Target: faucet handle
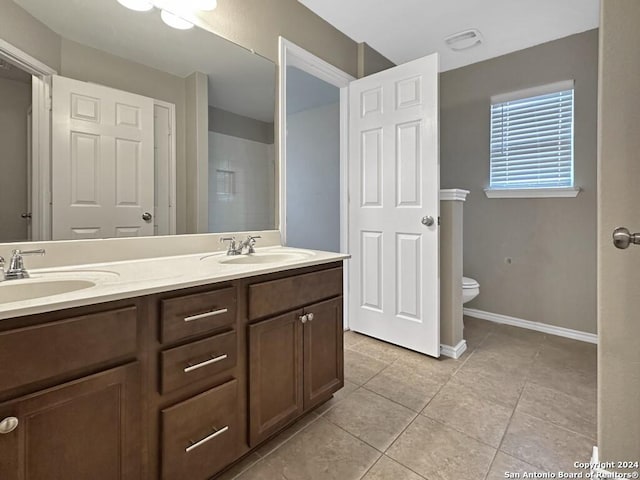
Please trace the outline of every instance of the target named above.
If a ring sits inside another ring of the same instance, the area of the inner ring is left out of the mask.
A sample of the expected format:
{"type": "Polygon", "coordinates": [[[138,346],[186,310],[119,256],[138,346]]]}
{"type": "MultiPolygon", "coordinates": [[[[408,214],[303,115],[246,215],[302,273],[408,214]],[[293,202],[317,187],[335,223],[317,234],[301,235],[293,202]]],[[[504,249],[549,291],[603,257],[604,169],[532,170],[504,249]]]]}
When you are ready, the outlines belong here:
{"type": "Polygon", "coordinates": [[[5,265],[5,261],[4,257],[0,256],[0,282],[5,280],[5,273],[4,269],[5,265]]]}
{"type": "Polygon", "coordinates": [[[231,236],[233,237],[221,237],[219,241],[221,242],[219,243],[229,242],[228,250],[227,251],[227,255],[236,255],[237,253],[236,236],[231,236]]]}
{"type": "Polygon", "coordinates": [[[251,254],[255,253],[254,247],[256,243],[256,239],[260,239],[263,238],[259,235],[251,236],[253,235],[248,235],[247,237],[246,244],[248,249],[248,253],[251,254]]]}
{"type": "Polygon", "coordinates": [[[27,250],[25,251],[17,249],[16,249],[12,251],[12,256],[17,256],[41,255],[41,256],[46,254],[46,250],[44,249],[27,250]]]}
{"type": "Polygon", "coordinates": [[[29,274],[24,267],[23,256],[36,255],[43,255],[47,252],[43,249],[31,250],[23,251],[18,249],[12,250],[12,255],[8,269],[5,273],[5,279],[16,279],[29,278],[29,274]]]}

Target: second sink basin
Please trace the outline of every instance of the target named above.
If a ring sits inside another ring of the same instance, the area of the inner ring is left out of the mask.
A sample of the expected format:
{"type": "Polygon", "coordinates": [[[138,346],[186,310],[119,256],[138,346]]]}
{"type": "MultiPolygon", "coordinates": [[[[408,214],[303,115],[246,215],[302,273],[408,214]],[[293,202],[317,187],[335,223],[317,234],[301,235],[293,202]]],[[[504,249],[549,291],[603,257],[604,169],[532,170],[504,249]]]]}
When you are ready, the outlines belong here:
{"type": "Polygon", "coordinates": [[[227,256],[220,259],[219,262],[223,264],[238,265],[247,265],[270,264],[285,263],[307,259],[314,254],[310,253],[312,252],[288,250],[290,251],[272,252],[259,252],[247,255],[227,256]]]}
{"type": "Polygon", "coordinates": [[[13,280],[0,283],[0,303],[5,303],[21,301],[73,292],[79,290],[94,287],[96,283],[86,280],[68,280],[13,280]]]}

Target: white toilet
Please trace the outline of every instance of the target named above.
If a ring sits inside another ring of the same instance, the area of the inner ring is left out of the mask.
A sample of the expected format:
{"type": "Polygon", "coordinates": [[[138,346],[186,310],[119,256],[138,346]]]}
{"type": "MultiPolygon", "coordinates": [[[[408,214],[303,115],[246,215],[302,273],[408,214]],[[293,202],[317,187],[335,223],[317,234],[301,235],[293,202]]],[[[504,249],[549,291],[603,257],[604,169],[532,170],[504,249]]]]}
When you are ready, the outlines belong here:
{"type": "Polygon", "coordinates": [[[477,297],[480,292],[480,287],[479,283],[475,280],[467,277],[463,277],[462,282],[462,300],[463,304],[468,302],[477,297]]]}

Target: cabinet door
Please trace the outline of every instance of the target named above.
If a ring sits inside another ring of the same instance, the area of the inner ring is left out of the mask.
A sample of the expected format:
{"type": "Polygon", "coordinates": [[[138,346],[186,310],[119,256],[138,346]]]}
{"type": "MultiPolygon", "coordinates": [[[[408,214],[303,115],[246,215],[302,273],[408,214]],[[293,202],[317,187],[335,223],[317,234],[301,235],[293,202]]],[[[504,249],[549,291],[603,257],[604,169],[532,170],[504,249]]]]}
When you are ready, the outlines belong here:
{"type": "Polygon", "coordinates": [[[302,364],[302,324],[300,318],[301,312],[293,312],[257,323],[249,326],[249,353],[250,445],[254,446],[278,431],[282,427],[302,414],[303,409],[302,364]]]}
{"type": "Polygon", "coordinates": [[[90,480],[139,480],[142,450],[140,432],[139,372],[137,364],[130,364],[11,401],[0,405],[0,421],[9,417],[16,417],[19,423],[16,429],[0,436],[0,479],[5,480],[90,480]]]}
{"type": "Polygon", "coordinates": [[[305,308],[304,312],[309,319],[304,326],[304,410],[310,409],[329,398],[344,385],[343,336],[343,319],[342,315],[343,307],[342,297],[315,304],[305,308]]]}

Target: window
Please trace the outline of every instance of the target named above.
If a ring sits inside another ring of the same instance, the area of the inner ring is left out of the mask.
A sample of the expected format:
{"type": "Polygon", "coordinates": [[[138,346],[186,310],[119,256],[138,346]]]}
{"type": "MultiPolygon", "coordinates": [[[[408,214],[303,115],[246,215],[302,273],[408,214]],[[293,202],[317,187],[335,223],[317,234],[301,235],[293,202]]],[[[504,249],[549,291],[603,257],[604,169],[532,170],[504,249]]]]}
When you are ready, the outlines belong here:
{"type": "Polygon", "coordinates": [[[569,81],[492,97],[491,102],[490,172],[490,188],[486,190],[488,197],[576,196],[579,190],[574,185],[574,143],[573,120],[574,94],[573,81],[569,81]]]}

